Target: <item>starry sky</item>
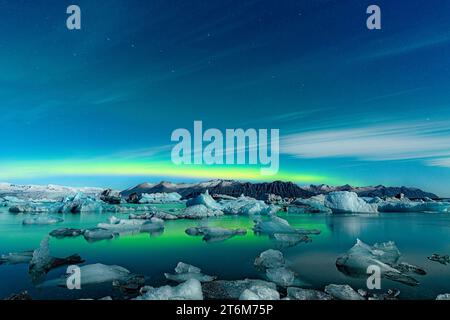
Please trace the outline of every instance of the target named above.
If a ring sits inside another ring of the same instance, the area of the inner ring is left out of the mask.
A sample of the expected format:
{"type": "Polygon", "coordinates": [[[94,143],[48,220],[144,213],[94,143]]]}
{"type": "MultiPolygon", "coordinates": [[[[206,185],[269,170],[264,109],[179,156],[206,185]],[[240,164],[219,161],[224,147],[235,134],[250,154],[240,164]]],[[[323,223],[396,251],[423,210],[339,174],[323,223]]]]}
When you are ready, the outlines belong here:
{"type": "Polygon", "coordinates": [[[450,2],[444,0],[378,1],[352,0],[277,1],[271,0],[72,0],[2,0],[0,4],[0,181],[31,183],[125,187],[145,181],[189,181],[222,178],[246,180],[288,180],[303,184],[403,185],[419,187],[443,196],[450,196],[450,2]],[[193,120],[202,120],[205,128],[280,128],[280,172],[274,177],[261,177],[256,166],[176,166],[170,162],[171,132],[177,128],[193,128],[193,120]],[[79,5],[82,13],[82,30],[71,31],[66,28],[66,8],[73,3],[79,5]],[[371,3],[381,6],[382,30],[366,29],[366,9],[371,3]]]}

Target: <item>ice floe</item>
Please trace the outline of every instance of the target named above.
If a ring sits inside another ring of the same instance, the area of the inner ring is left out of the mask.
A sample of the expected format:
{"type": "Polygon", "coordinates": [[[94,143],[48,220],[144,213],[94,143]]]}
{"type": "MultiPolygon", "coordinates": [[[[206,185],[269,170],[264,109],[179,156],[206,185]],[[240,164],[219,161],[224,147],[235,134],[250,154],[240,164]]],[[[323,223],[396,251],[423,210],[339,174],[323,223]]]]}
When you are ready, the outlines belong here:
{"type": "Polygon", "coordinates": [[[400,253],[394,242],[387,242],[370,246],[357,239],[356,244],[345,254],[337,258],[336,265],[339,270],[345,274],[355,277],[367,277],[367,268],[370,266],[378,266],[381,272],[381,276],[391,280],[396,281],[413,286],[418,284],[417,280],[409,275],[409,273],[421,274],[425,271],[421,268],[407,264],[401,264],[399,261],[400,257],[400,253]]]}
{"type": "Polygon", "coordinates": [[[378,213],[377,206],[378,205],[374,204],[368,203],[361,198],[359,198],[357,194],[353,192],[343,191],[335,191],[337,192],[332,192],[325,196],[324,205],[329,208],[335,213],[378,213]]]}
{"type": "Polygon", "coordinates": [[[47,225],[59,223],[64,221],[64,219],[59,217],[46,215],[36,215],[38,216],[33,216],[25,218],[22,223],[24,224],[22,225],[47,225]]]}
{"type": "Polygon", "coordinates": [[[144,193],[141,196],[139,201],[137,201],[141,204],[156,204],[173,203],[177,203],[181,201],[182,196],[175,192],[171,192],[173,193],[154,193],[150,194],[144,193]]]}
{"type": "Polygon", "coordinates": [[[226,240],[231,238],[237,235],[244,235],[247,233],[246,229],[228,229],[220,227],[191,227],[185,230],[186,234],[193,236],[197,236],[199,235],[203,236],[203,240],[209,242],[217,242],[226,240]]]}
{"type": "Polygon", "coordinates": [[[363,296],[362,296],[356,291],[351,287],[348,285],[343,285],[331,284],[325,287],[325,292],[330,295],[339,300],[365,300],[363,296]]]}
{"type": "Polygon", "coordinates": [[[181,262],[179,262],[175,269],[175,274],[163,273],[166,279],[177,282],[184,282],[190,279],[195,279],[201,282],[209,282],[214,280],[218,277],[214,276],[206,275],[202,273],[200,268],[181,262]]]}
{"type": "Polygon", "coordinates": [[[239,298],[239,300],[280,300],[280,296],[279,292],[275,290],[268,286],[256,285],[255,285],[247,289],[245,289],[242,293],[239,298]]]}
{"type": "Polygon", "coordinates": [[[146,286],[141,289],[141,295],[136,298],[136,300],[203,300],[202,286],[199,280],[194,279],[190,279],[185,282],[173,287],[167,285],[162,287],[157,288],[146,286]]]}
{"type": "Polygon", "coordinates": [[[216,280],[211,282],[207,282],[202,284],[205,299],[233,300],[237,300],[246,289],[249,289],[254,286],[259,286],[268,287],[276,291],[276,284],[262,280],[254,279],[245,279],[243,280],[216,280]]]}
{"type": "Polygon", "coordinates": [[[296,287],[290,287],[288,288],[287,289],[287,298],[290,300],[332,300],[333,298],[332,296],[324,292],[312,289],[307,289],[296,287]]]}

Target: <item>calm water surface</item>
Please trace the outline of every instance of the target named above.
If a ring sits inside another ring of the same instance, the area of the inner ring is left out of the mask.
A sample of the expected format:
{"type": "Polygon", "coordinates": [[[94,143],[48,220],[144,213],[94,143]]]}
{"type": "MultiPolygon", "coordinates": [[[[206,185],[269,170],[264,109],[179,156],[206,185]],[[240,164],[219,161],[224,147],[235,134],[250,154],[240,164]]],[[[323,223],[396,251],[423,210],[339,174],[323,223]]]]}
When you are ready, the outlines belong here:
{"type": "MultiPolygon", "coordinates": [[[[434,299],[438,294],[450,292],[450,267],[426,260],[431,253],[450,254],[450,215],[435,214],[390,213],[375,215],[280,215],[296,227],[321,229],[322,233],[313,237],[313,242],[281,249],[293,270],[298,273],[299,277],[313,288],[322,289],[329,283],[348,284],[355,288],[365,288],[365,279],[355,279],[340,273],[335,266],[336,258],[353,246],[358,237],[368,244],[392,240],[396,242],[404,261],[424,267],[428,275],[415,277],[421,282],[418,287],[410,287],[387,280],[382,281],[382,289],[399,288],[403,299],[434,299]]],[[[206,243],[199,237],[188,236],[184,232],[186,228],[199,225],[200,221],[186,220],[166,221],[164,233],[158,236],[146,234],[127,235],[111,240],[89,243],[82,237],[66,239],[50,239],[51,255],[61,257],[79,253],[87,264],[97,263],[121,265],[134,273],[147,276],[149,285],[158,286],[166,284],[163,272],[172,272],[177,263],[181,261],[198,266],[206,273],[224,279],[263,278],[261,274],[253,268],[253,261],[260,252],[270,248],[279,248],[266,236],[256,236],[251,229],[253,224],[251,217],[226,217],[212,218],[200,223],[231,228],[248,228],[247,236],[238,236],[220,243],[206,243]]],[[[0,253],[17,252],[36,248],[44,236],[54,229],[61,227],[88,228],[105,221],[111,214],[66,214],[63,223],[49,226],[22,226],[23,215],[13,215],[0,208],[0,253]]],[[[30,281],[27,264],[21,265],[0,265],[0,298],[26,289],[36,299],[100,298],[107,295],[118,296],[119,292],[108,285],[98,287],[85,287],[81,290],[70,291],[63,288],[35,288],[30,281]]],[[[65,267],[51,271],[46,279],[53,279],[65,273],[65,267]]],[[[127,219],[127,215],[115,215],[127,219]]]]}

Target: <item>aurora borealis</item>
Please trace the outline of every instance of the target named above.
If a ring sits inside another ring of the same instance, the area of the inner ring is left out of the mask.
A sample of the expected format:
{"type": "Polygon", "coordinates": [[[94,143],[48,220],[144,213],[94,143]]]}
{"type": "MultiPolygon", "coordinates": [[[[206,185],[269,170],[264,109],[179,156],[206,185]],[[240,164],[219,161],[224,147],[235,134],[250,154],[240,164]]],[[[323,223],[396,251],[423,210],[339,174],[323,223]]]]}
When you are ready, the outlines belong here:
{"type": "Polygon", "coordinates": [[[450,64],[450,26],[448,1],[409,0],[408,4],[390,1],[376,1],[382,12],[382,30],[366,30],[366,9],[373,1],[349,1],[195,0],[191,1],[171,0],[113,0],[105,1],[9,0],[0,2],[0,117],[1,121],[0,180],[16,183],[40,183],[125,187],[142,182],[163,180],[184,181],[224,178],[247,180],[283,180],[306,184],[403,185],[423,188],[443,196],[450,196],[447,182],[450,178],[450,97],[448,93],[450,64]],[[171,132],[178,128],[190,128],[195,120],[201,120],[209,128],[280,128],[280,172],[274,177],[261,177],[256,166],[175,166],[170,160],[171,132]],[[78,4],[82,12],[82,30],[68,31],[65,24],[66,9],[69,4],[78,4]]]}

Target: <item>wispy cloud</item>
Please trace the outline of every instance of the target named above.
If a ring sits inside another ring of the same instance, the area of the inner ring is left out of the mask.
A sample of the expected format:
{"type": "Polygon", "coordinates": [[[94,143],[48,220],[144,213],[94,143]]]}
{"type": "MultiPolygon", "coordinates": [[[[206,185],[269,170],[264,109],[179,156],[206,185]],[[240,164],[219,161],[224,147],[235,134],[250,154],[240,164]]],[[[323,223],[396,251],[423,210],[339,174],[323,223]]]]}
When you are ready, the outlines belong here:
{"type": "MultiPolygon", "coordinates": [[[[450,123],[446,121],[425,121],[418,122],[388,124],[346,129],[332,129],[312,132],[296,133],[283,137],[280,143],[281,153],[303,158],[318,158],[333,157],[352,158],[369,161],[395,160],[428,159],[450,156],[450,123]]],[[[433,164],[429,160],[426,164],[433,164]]]]}

